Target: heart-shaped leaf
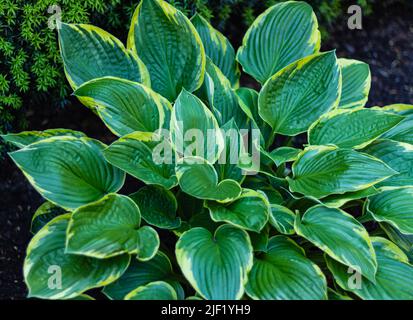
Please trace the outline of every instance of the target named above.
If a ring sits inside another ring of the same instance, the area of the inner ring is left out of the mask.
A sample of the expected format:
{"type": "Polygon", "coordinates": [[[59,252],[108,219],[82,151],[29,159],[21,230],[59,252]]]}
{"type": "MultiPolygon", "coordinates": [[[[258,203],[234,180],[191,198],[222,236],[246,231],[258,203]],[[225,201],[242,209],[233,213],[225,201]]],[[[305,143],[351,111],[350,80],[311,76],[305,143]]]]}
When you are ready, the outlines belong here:
{"type": "Polygon", "coordinates": [[[313,300],[327,299],[327,289],[326,280],[324,275],[316,264],[306,257],[303,249],[290,239],[284,236],[275,236],[270,239],[266,251],[256,258],[254,261],[253,267],[248,276],[248,282],[245,289],[248,296],[256,300],[287,300],[291,299],[296,300],[300,299],[313,300]]]}
{"type": "Polygon", "coordinates": [[[203,298],[213,300],[234,300],[242,297],[248,271],[251,269],[253,256],[250,240],[246,232],[230,225],[222,225],[216,231],[214,235],[204,228],[193,228],[182,235],[176,245],[176,255],[178,263],[185,277],[203,298]]]}
{"type": "Polygon", "coordinates": [[[320,34],[318,27],[317,19],[310,5],[304,2],[300,2],[288,1],[290,2],[280,3],[271,7],[257,18],[248,30],[244,37],[242,45],[239,49],[237,55],[237,59],[242,66],[244,71],[251,75],[260,82],[263,83],[274,74],[291,63],[297,60],[312,54],[318,51],[320,46],[320,34]]]}
{"type": "Polygon", "coordinates": [[[341,264],[326,256],[327,265],[339,286],[344,289],[352,292],[361,298],[367,300],[413,300],[413,266],[409,264],[406,255],[395,245],[387,239],[377,237],[373,237],[372,242],[377,256],[378,268],[374,284],[367,279],[358,277],[354,270],[349,270],[347,266],[341,264]]]}
{"type": "Polygon", "coordinates": [[[265,195],[265,194],[249,189],[244,189],[241,195],[235,200],[229,203],[222,204],[220,203],[209,201],[205,204],[209,211],[212,219],[217,222],[226,222],[246,230],[260,232],[265,225],[267,223],[270,209],[270,205],[265,195]]]}
{"type": "Polygon", "coordinates": [[[147,67],[150,75],[152,88],[170,101],[174,101],[183,88],[191,92],[199,88],[203,82],[205,69],[205,51],[201,40],[195,28],[184,14],[166,2],[161,0],[142,0],[138,6],[133,16],[128,37],[128,47],[140,57],[147,67]]]}
{"type": "Polygon", "coordinates": [[[259,95],[259,115],[272,127],[274,132],[286,135],[293,136],[306,131],[314,121],[318,119],[321,115],[336,107],[339,101],[341,90],[341,82],[340,71],[334,50],[326,53],[317,54],[304,58],[293,63],[278,72],[267,81],[263,87],[259,95]]]}
{"type": "Polygon", "coordinates": [[[333,144],[341,148],[363,148],[384,133],[403,121],[403,117],[382,111],[377,109],[356,109],[354,110],[336,110],[325,115],[315,122],[309,130],[308,137],[309,143],[313,145],[322,145],[333,144]]]}
{"type": "Polygon", "coordinates": [[[59,40],[60,50],[63,61],[65,72],[68,80],[73,89],[90,80],[107,76],[113,76],[141,83],[150,86],[150,82],[148,70],[136,54],[129,50],[126,50],[123,44],[116,38],[102,29],[91,25],[81,24],[70,24],[60,23],[59,34],[59,40]]]}
{"type": "Polygon", "coordinates": [[[198,157],[190,157],[182,160],[182,162],[177,164],[176,169],[176,173],[181,189],[185,192],[199,199],[213,200],[227,202],[235,199],[239,197],[241,193],[241,188],[238,182],[228,179],[218,182],[218,177],[214,167],[205,160],[198,157]]]}
{"type": "Polygon", "coordinates": [[[393,169],[399,173],[380,183],[379,186],[411,186],[413,182],[413,145],[405,143],[388,140],[378,140],[369,145],[363,151],[379,159],[380,159],[393,169]]]}
{"type": "Polygon", "coordinates": [[[297,215],[295,222],[295,229],[297,234],[305,238],[325,252],[334,259],[346,265],[357,269],[370,280],[374,281],[377,268],[376,256],[367,231],[359,222],[350,215],[341,210],[318,205],[307,210],[301,220],[297,215]]]}
{"type": "Polygon", "coordinates": [[[392,225],[405,234],[413,234],[413,187],[402,187],[400,188],[395,188],[383,190],[378,194],[368,198],[367,205],[367,209],[373,216],[375,220],[382,222],[386,222],[392,225]]]}
{"type": "Polygon", "coordinates": [[[369,65],[363,62],[356,60],[348,59],[338,59],[342,74],[342,92],[340,101],[339,108],[351,108],[364,107],[367,101],[371,85],[371,77],[369,65]]]}
{"type": "Polygon", "coordinates": [[[107,126],[115,135],[122,136],[136,131],[149,132],[154,132],[169,122],[171,106],[169,102],[164,98],[150,89],[141,84],[123,79],[111,77],[105,77],[92,80],[85,83],[78,88],[74,93],[78,97],[95,107],[98,114],[107,126]]]}
{"type": "Polygon", "coordinates": [[[143,228],[139,229],[141,217],[139,208],[131,199],[125,196],[114,194],[110,194],[99,201],[82,207],[74,211],[71,217],[67,233],[67,241],[66,252],[74,254],[79,254],[97,258],[106,258],[126,253],[142,255],[144,259],[148,259],[155,254],[159,246],[159,237],[155,231],[151,232],[143,228]]]}
{"type": "Polygon", "coordinates": [[[171,285],[166,282],[160,281],[156,281],[143,286],[141,286],[132,291],[125,296],[125,300],[177,300],[177,295],[174,289],[171,285]]]}
{"type": "Polygon", "coordinates": [[[50,129],[42,131],[25,131],[18,133],[9,133],[4,135],[0,135],[1,138],[5,141],[12,144],[18,148],[22,148],[28,145],[51,137],[60,136],[71,136],[79,138],[86,137],[86,136],[83,132],[66,129],[50,129]]]}
{"type": "Polygon", "coordinates": [[[183,90],[177,99],[172,112],[170,128],[171,132],[171,140],[176,152],[187,157],[194,156],[198,156],[207,160],[211,163],[215,163],[219,157],[224,147],[224,140],[216,118],[200,99],[185,90],[183,90]]]}
{"type": "Polygon", "coordinates": [[[392,176],[397,173],[383,162],[371,156],[348,149],[339,149],[333,146],[313,146],[305,149],[299,156],[292,166],[293,178],[287,178],[291,191],[300,193],[317,198],[321,198],[331,194],[339,194],[362,190],[374,185],[392,176]]]}
{"type": "Polygon", "coordinates": [[[173,272],[171,263],[167,255],[160,251],[158,251],[154,257],[148,261],[141,262],[133,258],[128,268],[121,277],[104,288],[103,293],[112,299],[119,300],[124,299],[125,295],[138,287],[144,286],[152,282],[161,281],[169,283],[175,290],[178,294],[179,299],[184,299],[184,294],[183,289],[175,279],[173,272]]]}
{"type": "Polygon", "coordinates": [[[220,32],[211,26],[209,22],[197,13],[190,19],[196,29],[204,45],[206,55],[211,59],[214,64],[218,67],[229,81],[233,87],[237,86],[239,82],[240,72],[235,57],[235,51],[228,39],[220,32]]]}
{"type": "Polygon", "coordinates": [[[37,191],[46,199],[66,209],[75,209],[81,206],[98,200],[106,194],[117,191],[123,186],[125,174],[105,161],[102,150],[107,146],[94,139],[69,137],[54,137],[31,144],[20,150],[9,154],[37,191]]]}
{"type": "Polygon", "coordinates": [[[143,181],[147,184],[161,185],[167,189],[174,187],[177,183],[174,170],[174,161],[172,149],[168,141],[158,134],[142,132],[136,132],[120,138],[109,146],[103,153],[108,162],[121,169],[133,176],[143,181]],[[159,157],[164,152],[164,158],[159,157]]]}
{"type": "Polygon", "coordinates": [[[118,279],[126,269],[130,259],[128,255],[122,255],[117,257],[106,259],[97,259],[78,255],[74,255],[65,253],[66,232],[71,215],[67,214],[55,218],[41,229],[32,239],[27,249],[27,254],[24,264],[24,278],[29,290],[29,297],[35,297],[45,299],[67,299],[75,297],[87,290],[105,285],[118,279]]]}
{"type": "Polygon", "coordinates": [[[180,218],[176,216],[177,206],[176,198],[172,192],[159,186],[145,186],[129,196],[137,204],[140,209],[142,217],[146,222],[157,227],[167,229],[173,229],[178,228],[181,224],[180,218]]]}

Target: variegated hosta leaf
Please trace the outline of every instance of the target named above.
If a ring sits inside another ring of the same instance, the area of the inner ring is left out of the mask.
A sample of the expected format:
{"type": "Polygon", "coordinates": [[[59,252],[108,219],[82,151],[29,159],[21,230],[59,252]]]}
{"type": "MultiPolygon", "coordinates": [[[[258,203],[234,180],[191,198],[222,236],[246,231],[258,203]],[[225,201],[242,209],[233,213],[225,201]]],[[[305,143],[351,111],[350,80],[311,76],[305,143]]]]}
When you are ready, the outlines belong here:
{"type": "Polygon", "coordinates": [[[268,245],[267,250],[255,259],[253,267],[248,276],[248,281],[245,289],[248,296],[256,300],[317,300],[326,299],[327,295],[327,286],[325,277],[317,265],[305,256],[304,250],[293,241],[287,237],[283,236],[275,236],[270,239],[268,245]]]}
{"type": "Polygon", "coordinates": [[[206,299],[213,300],[231,300],[240,299],[244,292],[244,285],[247,279],[247,274],[252,267],[253,257],[251,244],[247,233],[240,229],[226,224],[221,226],[212,234],[207,230],[203,228],[193,228],[182,235],[176,245],[176,255],[177,261],[184,275],[199,295],[206,299]]]}
{"type": "Polygon", "coordinates": [[[339,208],[341,207],[348,202],[361,199],[372,196],[381,192],[376,188],[372,186],[372,187],[367,188],[362,190],[352,192],[348,192],[343,194],[339,194],[331,195],[326,197],[321,200],[321,203],[328,207],[333,208],[339,208]]]}
{"type": "Polygon", "coordinates": [[[380,159],[393,169],[399,173],[397,174],[379,184],[379,186],[413,186],[413,145],[405,143],[388,140],[377,140],[365,148],[363,152],[367,153],[379,159],[380,159]]]}
{"type": "Polygon", "coordinates": [[[169,189],[177,185],[177,181],[174,170],[175,166],[172,148],[169,143],[163,137],[153,133],[141,132],[136,132],[122,137],[113,143],[104,151],[104,155],[107,161],[147,184],[161,185],[167,189],[169,189]],[[163,152],[165,154],[163,159],[159,157],[163,152]]]}
{"type": "Polygon", "coordinates": [[[376,109],[366,109],[344,110],[339,109],[331,112],[322,117],[311,126],[308,133],[308,139],[310,144],[315,145],[322,145],[333,144],[341,148],[363,148],[384,133],[399,124],[403,117],[376,109]]]}
{"type": "Polygon", "coordinates": [[[399,248],[401,248],[408,257],[410,263],[412,263],[413,261],[413,235],[408,235],[401,233],[398,229],[387,223],[380,223],[380,227],[384,230],[386,234],[392,242],[396,244],[399,248]]]}
{"type": "Polygon", "coordinates": [[[357,60],[347,59],[342,58],[338,60],[342,73],[342,92],[340,101],[339,108],[351,108],[364,107],[367,101],[371,85],[371,77],[369,65],[363,62],[357,60]]]}
{"type": "Polygon", "coordinates": [[[295,229],[297,234],[305,238],[325,252],[334,259],[346,265],[358,270],[366,277],[370,280],[374,281],[377,268],[376,256],[367,231],[355,218],[341,210],[333,208],[329,208],[320,205],[313,207],[306,211],[302,218],[297,216],[295,222],[295,229]]]}
{"type": "Polygon", "coordinates": [[[357,275],[356,270],[349,270],[348,267],[337,262],[326,256],[327,265],[339,286],[348,291],[352,292],[361,298],[367,300],[413,300],[413,266],[408,263],[408,259],[404,253],[395,245],[387,239],[376,237],[372,237],[372,241],[377,258],[378,268],[374,283],[363,277],[357,275]]]}
{"type": "Polygon", "coordinates": [[[30,144],[53,137],[58,136],[70,136],[79,138],[86,137],[86,135],[80,131],[76,131],[68,129],[49,129],[42,131],[25,131],[18,133],[11,133],[5,134],[0,136],[3,140],[14,145],[19,148],[22,148],[30,144]]]}
{"type": "Polygon", "coordinates": [[[123,79],[111,77],[105,77],[92,80],[80,86],[74,93],[78,97],[87,104],[95,107],[98,114],[105,124],[115,135],[122,136],[136,131],[149,132],[154,132],[168,123],[169,126],[171,105],[167,100],[147,87],[138,83],[123,79]]]}
{"type": "Polygon", "coordinates": [[[183,88],[191,92],[199,88],[203,82],[205,69],[205,51],[201,40],[195,28],[184,14],[166,2],[161,0],[142,0],[138,6],[133,16],[128,37],[128,48],[137,53],[147,67],[150,75],[152,88],[170,101],[174,101],[183,88]]]}
{"type": "Polygon", "coordinates": [[[238,98],[239,106],[244,112],[247,116],[252,122],[251,129],[259,129],[260,131],[262,143],[260,143],[264,145],[269,140],[271,135],[272,129],[259,115],[258,110],[258,92],[250,88],[242,87],[235,90],[238,98]]]}
{"type": "Polygon", "coordinates": [[[212,219],[217,222],[226,222],[246,230],[260,232],[267,222],[269,217],[270,205],[265,195],[265,194],[249,189],[244,189],[241,195],[235,200],[229,203],[222,204],[220,203],[209,201],[206,204],[207,209],[208,208],[212,219]]]}
{"type": "Polygon", "coordinates": [[[372,186],[396,174],[397,173],[383,162],[371,156],[348,149],[339,149],[333,146],[313,146],[305,149],[294,163],[292,167],[293,177],[291,178],[287,177],[291,191],[300,193],[317,198],[321,198],[333,194],[340,194],[362,190],[372,186]]]}
{"type": "Polygon", "coordinates": [[[209,106],[211,106],[213,112],[218,122],[221,126],[232,119],[234,119],[239,128],[247,128],[247,117],[242,111],[239,106],[238,99],[235,91],[232,87],[229,81],[218,67],[207,57],[206,68],[207,76],[204,84],[209,106]]]}
{"type": "Polygon", "coordinates": [[[177,99],[172,112],[170,128],[172,145],[178,153],[187,157],[192,156],[198,156],[203,158],[214,164],[219,157],[224,147],[224,140],[217,121],[211,112],[201,100],[184,89],[177,99]]]}
{"type": "Polygon", "coordinates": [[[106,146],[99,141],[88,138],[54,137],[31,144],[18,151],[10,153],[11,157],[37,191],[46,199],[66,209],[75,209],[80,206],[93,202],[102,198],[105,194],[118,191],[123,186],[125,174],[105,161],[102,152],[106,146]]]}
{"type": "Polygon", "coordinates": [[[405,234],[413,234],[413,186],[411,187],[406,187],[387,189],[376,195],[368,198],[367,205],[367,209],[373,216],[375,220],[382,222],[386,222],[392,225],[405,234]]]}
{"type": "Polygon", "coordinates": [[[159,246],[159,238],[155,230],[149,227],[144,227],[139,229],[141,218],[140,210],[134,202],[129,198],[125,196],[114,194],[110,194],[99,201],[82,207],[74,211],[71,217],[67,233],[67,240],[66,253],[79,254],[97,258],[107,258],[126,253],[133,254],[137,254],[139,259],[144,260],[148,260],[154,256],[159,246]]]}
{"type": "Polygon", "coordinates": [[[302,151],[303,150],[291,147],[280,147],[275,149],[270,152],[265,151],[265,149],[261,148],[261,153],[267,157],[278,167],[287,162],[291,162],[297,160],[298,156],[302,151]]]}
{"type": "Polygon", "coordinates": [[[260,82],[263,83],[274,74],[291,63],[297,60],[312,54],[318,52],[320,45],[320,34],[316,17],[310,5],[303,2],[284,2],[271,7],[257,18],[248,30],[243,40],[243,45],[238,49],[237,58],[245,72],[251,75],[260,82]]]}
{"type": "Polygon", "coordinates": [[[405,119],[396,126],[382,136],[383,139],[390,139],[396,141],[408,143],[413,144],[413,105],[401,104],[394,104],[396,105],[391,105],[381,108],[384,110],[395,113],[400,115],[405,116],[405,119]]]}
{"type": "Polygon", "coordinates": [[[233,200],[239,197],[241,193],[241,186],[235,180],[227,179],[218,182],[218,176],[216,171],[213,166],[203,159],[198,157],[189,157],[184,159],[176,165],[176,174],[180,186],[183,191],[194,197],[201,199],[212,200],[226,202],[233,200]]]}
{"type": "Polygon", "coordinates": [[[137,204],[140,209],[142,218],[148,223],[157,227],[167,229],[173,229],[178,228],[181,224],[181,219],[176,215],[177,207],[177,202],[173,193],[159,186],[145,186],[129,196],[137,204]]]}
{"type": "Polygon", "coordinates": [[[117,257],[106,259],[97,259],[78,255],[74,255],[65,253],[66,231],[71,216],[67,214],[55,218],[40,230],[33,238],[29,244],[24,264],[24,278],[29,290],[29,297],[34,297],[46,299],[66,299],[73,298],[90,289],[106,285],[114,281],[121,276],[128,266],[130,259],[128,255],[122,255],[117,257]]]}
{"type": "Polygon", "coordinates": [[[143,286],[141,286],[132,291],[125,296],[125,300],[177,300],[177,295],[174,289],[171,285],[166,282],[160,281],[156,281],[143,286]]]}
{"type": "Polygon", "coordinates": [[[295,215],[290,209],[284,206],[276,204],[271,204],[271,209],[269,217],[269,222],[276,230],[282,234],[291,235],[295,233],[294,227],[295,215]]]}
{"type": "Polygon", "coordinates": [[[240,72],[235,57],[235,51],[228,39],[220,32],[211,26],[209,22],[197,13],[190,19],[196,29],[204,45],[206,55],[211,59],[214,64],[218,67],[229,81],[233,87],[237,87],[239,82],[240,72]]]}
{"type": "Polygon", "coordinates": [[[73,89],[90,80],[97,78],[108,76],[113,76],[141,83],[150,86],[150,82],[148,70],[136,54],[130,50],[126,50],[123,44],[116,38],[102,29],[91,25],[79,24],[69,24],[61,23],[59,31],[59,40],[60,50],[66,75],[69,82],[73,89]]]}
{"type": "Polygon", "coordinates": [[[321,115],[336,107],[340,98],[341,88],[341,82],[340,71],[334,50],[326,53],[316,54],[299,60],[289,65],[271,77],[264,85],[259,95],[259,114],[272,128],[275,133],[279,133],[285,135],[293,136],[306,131],[314,121],[318,119],[321,115]]]}
{"type": "Polygon", "coordinates": [[[242,155],[245,151],[243,142],[244,142],[239,130],[234,120],[232,119],[221,127],[224,138],[224,148],[219,159],[214,165],[215,169],[217,172],[219,180],[230,179],[234,180],[240,183],[244,180],[245,176],[242,170],[238,165],[238,164],[241,159],[242,155]]]}
{"type": "Polygon", "coordinates": [[[175,290],[178,294],[179,299],[184,299],[184,292],[178,281],[175,280],[175,275],[173,274],[172,265],[167,255],[160,251],[158,251],[154,257],[148,261],[141,262],[135,259],[132,259],[128,268],[119,279],[106,286],[102,292],[111,299],[118,300],[124,299],[127,294],[138,287],[144,286],[152,282],[161,281],[169,283],[175,290]]]}
{"type": "Polygon", "coordinates": [[[63,214],[68,213],[65,209],[59,207],[48,201],[46,201],[38,208],[32,218],[31,225],[31,230],[30,228],[31,233],[35,234],[45,225],[54,218],[58,216],[63,214]]]}

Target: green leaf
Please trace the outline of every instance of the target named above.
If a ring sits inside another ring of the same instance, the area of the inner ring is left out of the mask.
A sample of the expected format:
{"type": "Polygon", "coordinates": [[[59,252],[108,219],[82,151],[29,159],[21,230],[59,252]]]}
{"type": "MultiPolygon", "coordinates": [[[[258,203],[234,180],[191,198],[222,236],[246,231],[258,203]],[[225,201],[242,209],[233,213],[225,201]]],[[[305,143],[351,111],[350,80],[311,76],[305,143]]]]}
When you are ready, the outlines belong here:
{"type": "Polygon", "coordinates": [[[64,137],[53,137],[27,146],[20,150],[9,154],[14,161],[37,191],[45,198],[55,204],[66,209],[75,209],[81,206],[98,200],[106,194],[118,191],[123,185],[125,176],[123,172],[106,162],[102,153],[105,145],[96,140],[86,138],[64,137]]]}
{"type": "Polygon", "coordinates": [[[12,144],[18,148],[22,148],[28,145],[51,137],[60,136],[71,136],[79,138],[86,137],[86,136],[83,132],[66,129],[50,129],[42,131],[25,131],[18,133],[9,133],[4,135],[0,135],[1,138],[5,141],[12,144]]]}
{"type": "Polygon", "coordinates": [[[200,199],[213,200],[224,202],[227,202],[235,199],[239,197],[241,193],[241,188],[238,182],[230,179],[219,181],[217,173],[213,166],[203,159],[198,157],[190,157],[184,159],[176,165],[176,173],[181,189],[186,193],[192,196],[200,199]]]}
{"type": "Polygon", "coordinates": [[[259,115],[258,110],[258,92],[253,89],[241,87],[236,90],[237,95],[240,108],[242,109],[247,116],[252,122],[252,129],[259,129],[262,137],[261,138],[263,144],[268,141],[271,135],[272,129],[259,115]]]}
{"type": "Polygon", "coordinates": [[[347,267],[327,257],[326,256],[327,265],[339,286],[348,291],[352,292],[361,298],[367,300],[413,300],[413,266],[409,264],[406,255],[396,246],[387,239],[377,237],[373,237],[372,242],[377,256],[378,266],[375,283],[363,278],[357,287],[357,281],[353,284],[354,273],[349,273],[347,267]]]}
{"type": "Polygon", "coordinates": [[[333,194],[340,194],[362,190],[372,186],[397,173],[381,161],[371,156],[348,149],[339,149],[333,146],[313,146],[305,149],[299,156],[292,166],[293,178],[287,178],[291,191],[300,193],[317,198],[321,198],[333,194]]]}
{"type": "Polygon", "coordinates": [[[183,88],[191,92],[199,88],[203,82],[205,69],[205,53],[202,41],[195,28],[184,14],[166,2],[155,0],[143,0],[138,6],[133,16],[128,37],[128,47],[139,56],[148,68],[151,79],[152,88],[170,101],[174,101],[183,88]]]}
{"type": "Polygon", "coordinates": [[[177,300],[177,295],[174,289],[171,285],[166,282],[160,281],[156,281],[143,286],[141,286],[132,291],[125,296],[125,300],[177,300]]]}
{"type": "Polygon", "coordinates": [[[390,139],[395,141],[413,144],[413,116],[408,116],[396,126],[394,127],[390,130],[382,135],[383,140],[384,139],[390,139]]]}
{"type": "Polygon", "coordinates": [[[176,216],[177,206],[176,198],[172,192],[159,186],[145,186],[129,196],[137,204],[140,209],[142,217],[146,222],[157,227],[165,229],[175,229],[181,226],[181,219],[176,216]]]}
{"type": "Polygon", "coordinates": [[[244,148],[244,141],[236,124],[233,119],[221,127],[224,138],[224,149],[222,152],[218,161],[214,166],[219,178],[219,180],[230,179],[234,180],[240,183],[246,178],[243,171],[238,165],[240,158],[245,151],[244,148]]]}
{"type": "Polygon", "coordinates": [[[129,198],[125,196],[114,194],[110,194],[99,201],[82,207],[74,211],[71,217],[67,233],[67,238],[66,253],[79,254],[102,259],[126,253],[140,255],[141,251],[145,252],[150,251],[154,256],[159,246],[159,238],[156,233],[147,237],[145,230],[139,229],[141,218],[140,211],[136,204],[129,198]],[[149,241],[154,238],[156,241],[149,241]]]}
{"type": "Polygon", "coordinates": [[[230,82],[233,87],[237,87],[239,82],[240,72],[235,57],[235,51],[228,39],[220,32],[211,26],[209,22],[197,13],[190,19],[196,29],[203,43],[206,54],[221,71],[230,82]]]}
{"type": "Polygon", "coordinates": [[[295,214],[288,208],[281,205],[275,204],[271,204],[271,209],[269,217],[269,222],[276,230],[282,234],[291,235],[295,233],[294,226],[295,214]]]}
{"type": "Polygon", "coordinates": [[[409,186],[413,184],[413,145],[405,143],[388,140],[378,140],[365,148],[363,152],[367,153],[379,159],[380,159],[393,169],[399,173],[380,183],[379,186],[409,186]]]}
{"type": "Polygon", "coordinates": [[[382,190],[382,192],[367,199],[367,209],[372,215],[375,220],[381,222],[386,222],[397,228],[400,231],[405,234],[413,234],[413,187],[404,187],[400,188],[382,190]]]}
{"type": "Polygon", "coordinates": [[[353,108],[364,107],[367,101],[371,85],[371,77],[369,65],[363,62],[356,60],[339,58],[338,61],[341,69],[342,75],[342,93],[339,105],[339,108],[353,108]]]}
{"type": "Polygon", "coordinates": [[[240,108],[238,102],[238,98],[235,91],[231,86],[230,82],[216,65],[214,65],[211,59],[207,58],[206,69],[207,74],[205,82],[206,95],[210,106],[218,122],[221,126],[232,119],[234,119],[240,128],[247,128],[247,118],[240,108]]]}
{"type": "Polygon", "coordinates": [[[149,132],[154,132],[165,125],[169,118],[172,107],[167,100],[150,89],[138,83],[123,79],[111,77],[106,77],[89,81],[80,86],[74,93],[77,97],[81,98],[83,102],[86,101],[87,105],[93,105],[96,109],[99,116],[110,130],[117,136],[122,136],[136,131],[149,132]]]}
{"type": "Polygon", "coordinates": [[[392,104],[381,108],[383,109],[383,110],[391,112],[404,116],[409,116],[413,115],[413,105],[405,104],[392,104]]]}
{"type": "Polygon", "coordinates": [[[208,201],[205,205],[209,210],[212,219],[216,222],[226,222],[246,230],[253,231],[259,233],[268,221],[270,205],[264,193],[263,193],[248,189],[243,189],[242,195],[235,200],[229,203],[222,204],[215,202],[208,201]]]}
{"type": "Polygon", "coordinates": [[[207,160],[212,164],[216,162],[220,155],[224,147],[224,140],[217,121],[214,116],[201,100],[184,89],[177,99],[172,112],[170,128],[171,132],[171,140],[176,152],[187,157],[192,156],[199,156],[207,160]]]}
{"type": "Polygon", "coordinates": [[[177,181],[174,170],[175,169],[172,149],[166,139],[161,142],[162,136],[152,133],[142,132],[136,132],[120,138],[109,146],[104,152],[104,156],[108,162],[121,169],[138,179],[148,184],[153,184],[162,186],[169,189],[177,185],[177,181]],[[163,159],[156,157],[165,150],[165,158],[163,159]]]}
{"type": "Polygon", "coordinates": [[[259,114],[273,129],[275,133],[292,136],[307,131],[311,124],[323,114],[336,107],[340,98],[341,88],[341,82],[340,71],[334,50],[329,52],[313,55],[294,62],[278,72],[267,81],[263,87],[259,95],[259,114]]]}
{"type": "Polygon", "coordinates": [[[109,284],[119,278],[127,268],[130,259],[128,255],[124,255],[107,259],[96,259],[78,255],[66,254],[65,249],[66,230],[70,219],[70,214],[62,215],[54,219],[41,229],[31,240],[27,249],[27,254],[24,264],[24,278],[29,290],[28,297],[35,297],[45,299],[67,299],[75,297],[87,290],[109,284]]]}
{"type": "Polygon", "coordinates": [[[258,256],[254,261],[253,267],[248,276],[248,282],[245,289],[248,296],[255,300],[317,300],[326,299],[327,295],[327,286],[325,277],[317,265],[306,257],[303,249],[290,239],[284,236],[275,236],[270,239],[268,245],[266,252],[258,256]]]}
{"type": "Polygon", "coordinates": [[[333,144],[341,148],[363,148],[384,133],[403,121],[403,117],[379,110],[367,109],[343,110],[339,109],[327,114],[314,123],[309,130],[308,137],[309,144],[316,145],[322,145],[333,144]]]}
{"type": "Polygon", "coordinates": [[[333,208],[339,208],[341,207],[348,202],[355,200],[357,200],[375,195],[376,194],[380,193],[380,191],[374,187],[369,187],[369,188],[358,191],[353,192],[349,192],[342,194],[335,195],[331,195],[326,197],[321,200],[321,203],[328,207],[333,208]]]}
{"type": "Polygon", "coordinates": [[[160,239],[158,234],[155,229],[149,226],[144,226],[137,230],[137,243],[139,247],[137,254],[137,259],[143,261],[147,261],[153,258],[157,252],[160,246],[160,239]]]}
{"type": "Polygon", "coordinates": [[[305,238],[325,252],[334,259],[342,263],[355,269],[359,269],[362,274],[370,280],[374,281],[377,268],[376,256],[368,234],[363,225],[350,215],[341,210],[318,205],[307,210],[301,220],[299,216],[296,217],[295,224],[295,229],[297,234],[305,238]]]}
{"type": "Polygon", "coordinates": [[[260,150],[262,154],[263,154],[274,162],[277,167],[278,167],[287,162],[291,162],[297,160],[298,156],[302,151],[302,150],[296,148],[290,147],[280,147],[275,149],[270,152],[266,152],[265,149],[261,148],[260,150]]]}
{"type": "Polygon", "coordinates": [[[45,225],[54,218],[60,215],[67,213],[68,212],[64,209],[59,207],[48,201],[46,201],[38,208],[32,218],[31,225],[31,230],[30,228],[31,233],[35,234],[45,225]]]}
{"type": "Polygon", "coordinates": [[[297,60],[312,54],[318,52],[320,45],[320,34],[318,27],[317,19],[310,5],[304,2],[286,2],[272,6],[257,18],[248,30],[244,37],[242,45],[238,50],[237,57],[245,72],[251,75],[260,82],[263,83],[277,72],[293,62],[297,60]]]}
{"type": "Polygon", "coordinates": [[[60,51],[63,61],[65,72],[68,80],[73,89],[90,80],[107,76],[113,76],[141,83],[150,86],[150,82],[148,70],[136,54],[129,50],[126,50],[123,44],[116,38],[102,29],[91,25],[79,24],[78,25],[61,23],[61,28],[59,28],[59,41],[60,51]]]}
{"type": "Polygon", "coordinates": [[[384,230],[389,239],[397,245],[397,246],[403,250],[408,257],[410,264],[413,260],[413,235],[406,235],[400,232],[398,229],[387,223],[380,223],[380,227],[384,230]]]}
{"type": "Polygon", "coordinates": [[[163,252],[158,251],[154,257],[148,261],[142,262],[135,259],[132,259],[128,268],[122,276],[116,281],[110,284],[104,288],[103,293],[112,299],[119,300],[123,299],[129,292],[138,287],[144,286],[152,282],[159,281],[163,281],[168,283],[173,287],[174,287],[180,299],[183,299],[183,289],[175,279],[173,274],[172,265],[168,257],[163,252]]]}
{"type": "Polygon", "coordinates": [[[247,279],[247,273],[251,269],[253,260],[252,249],[249,237],[245,231],[229,225],[222,225],[216,230],[214,235],[204,228],[194,228],[186,232],[181,236],[176,245],[176,257],[179,265],[184,275],[193,287],[203,298],[211,300],[233,300],[242,298],[244,290],[244,285],[247,279]]]}

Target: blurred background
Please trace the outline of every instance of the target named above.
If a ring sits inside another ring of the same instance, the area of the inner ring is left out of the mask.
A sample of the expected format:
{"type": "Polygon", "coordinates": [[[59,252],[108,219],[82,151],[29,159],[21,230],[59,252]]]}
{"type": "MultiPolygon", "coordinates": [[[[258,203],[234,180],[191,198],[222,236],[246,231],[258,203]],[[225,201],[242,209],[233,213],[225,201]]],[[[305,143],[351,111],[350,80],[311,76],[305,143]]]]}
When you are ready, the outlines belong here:
{"type": "MultiPolygon", "coordinates": [[[[114,140],[110,132],[89,109],[85,108],[71,96],[71,90],[65,79],[58,49],[56,30],[48,29],[48,20],[56,11],[48,9],[57,2],[53,0],[0,0],[0,133],[53,128],[66,128],[83,131],[88,135],[106,142],[114,140]]],[[[318,18],[323,37],[322,51],[337,49],[337,56],[361,60],[369,64],[372,72],[372,84],[368,106],[383,106],[395,103],[413,103],[413,0],[307,0],[313,7],[318,18]],[[360,5],[363,13],[363,29],[351,31],[346,24],[350,16],[347,12],[349,5],[360,5]]],[[[22,268],[26,247],[31,237],[29,230],[32,215],[43,201],[5,154],[12,148],[0,142],[0,299],[23,299],[26,295],[26,289],[23,281],[22,268]]],[[[237,49],[246,30],[256,17],[269,6],[282,1],[270,0],[168,0],[175,6],[189,16],[197,12],[211,21],[214,26],[226,35],[237,49]]],[[[59,0],[63,22],[74,23],[91,23],[112,33],[125,43],[131,17],[139,0],[59,0]]],[[[241,85],[254,85],[249,78],[243,78],[241,85]]]]}

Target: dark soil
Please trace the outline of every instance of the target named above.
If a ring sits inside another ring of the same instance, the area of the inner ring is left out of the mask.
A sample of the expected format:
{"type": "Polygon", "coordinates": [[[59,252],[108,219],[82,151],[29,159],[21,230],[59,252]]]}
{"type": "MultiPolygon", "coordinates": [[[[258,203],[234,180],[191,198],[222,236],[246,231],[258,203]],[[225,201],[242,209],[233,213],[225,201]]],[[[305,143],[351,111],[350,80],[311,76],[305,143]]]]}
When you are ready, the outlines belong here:
{"type": "MultiPolygon", "coordinates": [[[[364,19],[363,30],[347,30],[347,15],[343,12],[343,20],[338,22],[332,27],[330,40],[323,45],[323,49],[327,50],[336,48],[338,56],[363,60],[371,65],[373,80],[369,105],[384,105],[394,103],[413,103],[413,19],[409,12],[399,7],[386,8],[371,17],[364,19]]],[[[0,165],[0,299],[23,299],[26,295],[26,289],[22,277],[22,268],[26,247],[31,237],[29,231],[31,218],[35,210],[43,201],[25,179],[21,172],[17,170],[10,159],[6,158],[0,165]]],[[[107,142],[111,142],[114,138],[93,113],[84,107],[76,103],[71,106],[61,109],[50,110],[37,105],[28,116],[30,130],[40,130],[61,127],[83,131],[92,137],[107,142]]],[[[138,185],[131,180],[127,182],[127,191],[133,191],[138,185]]]]}

